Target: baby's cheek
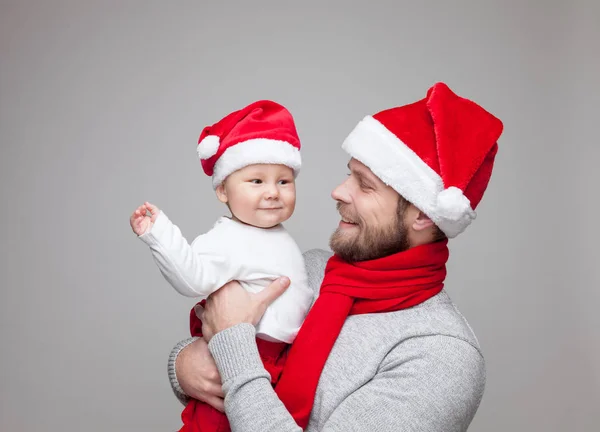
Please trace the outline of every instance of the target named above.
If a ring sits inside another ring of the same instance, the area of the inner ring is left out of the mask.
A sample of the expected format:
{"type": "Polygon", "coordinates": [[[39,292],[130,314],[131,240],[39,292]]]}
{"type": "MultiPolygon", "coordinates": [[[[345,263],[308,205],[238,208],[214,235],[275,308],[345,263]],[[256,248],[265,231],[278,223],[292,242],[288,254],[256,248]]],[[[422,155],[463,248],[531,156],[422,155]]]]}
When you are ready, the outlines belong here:
{"type": "Polygon", "coordinates": [[[286,196],[290,203],[294,203],[296,199],[296,193],[295,189],[290,189],[292,190],[288,190],[285,192],[286,196]]]}
{"type": "Polygon", "coordinates": [[[287,209],[290,213],[294,211],[296,203],[296,201],[295,197],[289,197],[291,198],[287,200],[287,209]]]}

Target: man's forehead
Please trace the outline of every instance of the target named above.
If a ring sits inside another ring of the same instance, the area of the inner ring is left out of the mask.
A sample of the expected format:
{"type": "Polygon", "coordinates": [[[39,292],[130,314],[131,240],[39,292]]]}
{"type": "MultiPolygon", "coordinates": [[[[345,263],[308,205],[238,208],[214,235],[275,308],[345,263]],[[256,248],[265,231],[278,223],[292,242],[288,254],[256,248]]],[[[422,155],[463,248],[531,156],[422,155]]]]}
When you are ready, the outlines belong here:
{"type": "Polygon", "coordinates": [[[368,167],[358,160],[353,158],[348,162],[347,166],[350,170],[362,175],[375,179],[379,179],[368,167]]]}
{"type": "Polygon", "coordinates": [[[348,169],[354,174],[367,180],[371,180],[375,186],[380,186],[386,189],[391,189],[397,194],[394,188],[388,185],[383,181],[375,174],[373,173],[371,169],[357,159],[353,158],[348,162],[348,169]]]}

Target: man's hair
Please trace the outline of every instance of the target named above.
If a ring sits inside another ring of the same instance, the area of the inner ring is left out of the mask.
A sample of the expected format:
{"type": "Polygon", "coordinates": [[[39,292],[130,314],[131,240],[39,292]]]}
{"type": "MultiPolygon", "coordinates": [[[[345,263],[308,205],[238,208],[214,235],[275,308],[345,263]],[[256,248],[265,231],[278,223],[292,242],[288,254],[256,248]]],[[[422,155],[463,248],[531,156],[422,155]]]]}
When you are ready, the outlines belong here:
{"type": "MultiPolygon", "coordinates": [[[[407,209],[411,203],[402,196],[403,195],[398,194],[399,198],[397,209],[397,216],[399,223],[403,223],[404,219],[404,214],[407,209]]],[[[447,239],[447,236],[443,232],[438,226],[434,224],[433,242],[436,242],[447,239]]]]}
{"type": "Polygon", "coordinates": [[[435,224],[435,229],[433,238],[433,242],[436,242],[441,241],[447,239],[447,237],[443,231],[436,225],[435,224]]]}

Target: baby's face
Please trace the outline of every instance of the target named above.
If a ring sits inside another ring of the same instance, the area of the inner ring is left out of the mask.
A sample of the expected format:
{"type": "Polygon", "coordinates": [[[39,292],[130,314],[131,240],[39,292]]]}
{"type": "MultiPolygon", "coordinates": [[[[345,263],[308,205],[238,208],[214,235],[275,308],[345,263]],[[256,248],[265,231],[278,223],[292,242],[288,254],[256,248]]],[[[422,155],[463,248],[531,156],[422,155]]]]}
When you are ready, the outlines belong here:
{"type": "Polygon", "coordinates": [[[217,187],[216,192],[220,201],[227,203],[234,217],[244,223],[263,228],[269,228],[277,225],[290,218],[295,208],[296,196],[294,175],[292,169],[284,165],[266,164],[255,164],[243,168],[229,175],[222,184],[217,187]]]}

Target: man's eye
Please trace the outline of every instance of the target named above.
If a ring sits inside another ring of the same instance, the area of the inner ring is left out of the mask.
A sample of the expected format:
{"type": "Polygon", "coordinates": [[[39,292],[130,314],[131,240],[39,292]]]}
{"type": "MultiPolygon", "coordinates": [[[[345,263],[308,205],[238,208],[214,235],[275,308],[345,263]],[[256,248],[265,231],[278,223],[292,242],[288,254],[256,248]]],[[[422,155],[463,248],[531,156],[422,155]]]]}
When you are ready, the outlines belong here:
{"type": "Polygon", "coordinates": [[[262,180],[258,179],[254,179],[250,181],[251,183],[256,184],[261,184],[262,182],[262,180]]]}

